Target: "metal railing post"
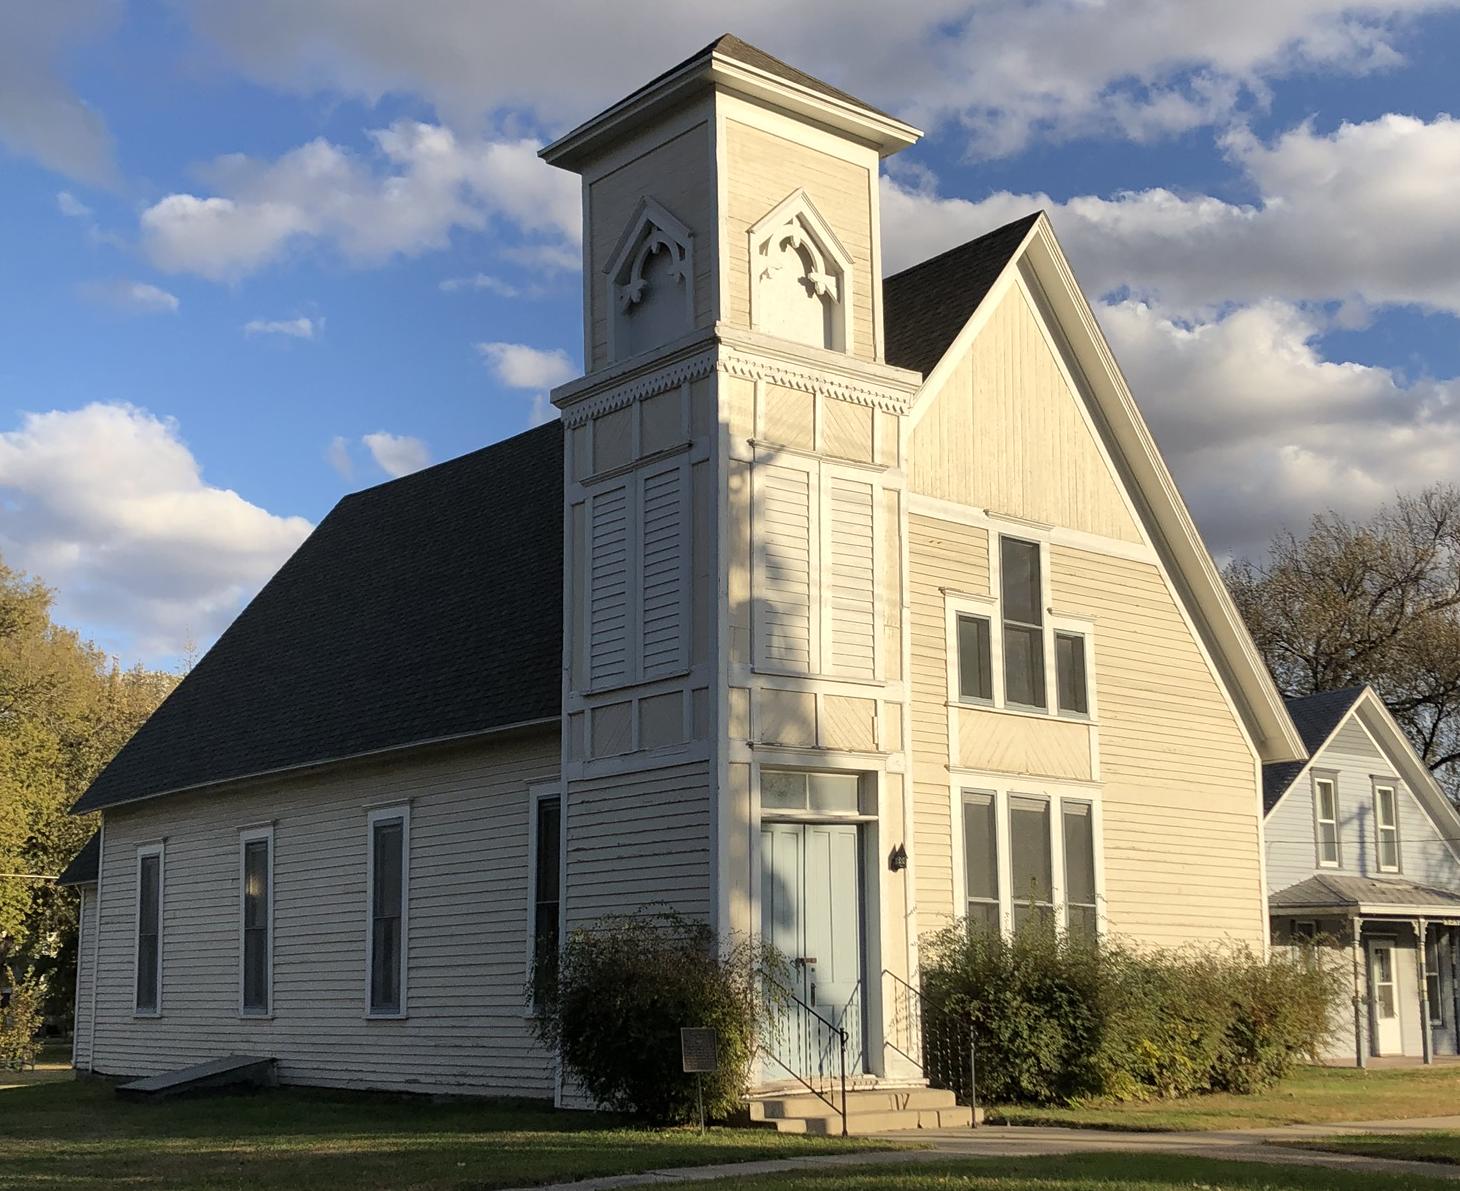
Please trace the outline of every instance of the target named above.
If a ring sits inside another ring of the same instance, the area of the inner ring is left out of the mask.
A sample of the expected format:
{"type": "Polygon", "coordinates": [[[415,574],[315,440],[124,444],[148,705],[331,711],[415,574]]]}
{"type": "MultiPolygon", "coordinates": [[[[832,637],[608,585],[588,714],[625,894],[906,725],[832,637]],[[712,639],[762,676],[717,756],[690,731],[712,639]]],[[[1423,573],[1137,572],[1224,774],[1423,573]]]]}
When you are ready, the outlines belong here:
{"type": "Polygon", "coordinates": [[[842,1137],[848,1136],[847,1109],[846,1056],[847,1030],[839,1027],[841,1101],[842,1137]]]}
{"type": "Polygon", "coordinates": [[[974,1031],[970,1023],[969,1030],[969,1041],[970,1075],[969,1089],[971,1118],[971,1128],[978,1128],[978,1104],[976,1088],[976,1055],[974,1031]]]}

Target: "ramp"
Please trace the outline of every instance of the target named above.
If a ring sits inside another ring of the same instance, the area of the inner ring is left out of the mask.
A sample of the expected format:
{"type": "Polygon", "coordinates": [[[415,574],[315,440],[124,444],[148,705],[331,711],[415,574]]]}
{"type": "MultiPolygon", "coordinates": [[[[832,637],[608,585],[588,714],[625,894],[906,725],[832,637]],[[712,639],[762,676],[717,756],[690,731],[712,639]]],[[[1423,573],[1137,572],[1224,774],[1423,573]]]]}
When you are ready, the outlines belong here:
{"type": "Polygon", "coordinates": [[[157,1099],[205,1090],[241,1086],[267,1087],[275,1084],[275,1059],[253,1056],[231,1055],[207,1061],[174,1071],[133,1081],[119,1086],[116,1090],[119,1096],[130,1099],[157,1099]]]}

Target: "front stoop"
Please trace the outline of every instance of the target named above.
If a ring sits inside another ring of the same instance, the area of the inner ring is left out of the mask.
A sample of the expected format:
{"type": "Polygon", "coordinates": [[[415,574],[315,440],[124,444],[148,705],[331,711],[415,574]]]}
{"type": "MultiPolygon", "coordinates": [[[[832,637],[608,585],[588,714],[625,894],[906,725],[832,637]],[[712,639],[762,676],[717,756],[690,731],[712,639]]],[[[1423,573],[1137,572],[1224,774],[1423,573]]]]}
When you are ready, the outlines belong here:
{"type": "MultiPolygon", "coordinates": [[[[966,1106],[959,1106],[952,1091],[927,1088],[883,1089],[849,1089],[847,1093],[847,1132],[851,1135],[865,1135],[904,1130],[968,1127],[972,1124],[971,1110],[966,1106]]],[[[805,1092],[762,1095],[748,1101],[751,1121],[772,1124],[779,1132],[823,1135],[840,1135],[842,1123],[840,1113],[817,1096],[805,1092]]],[[[840,1104],[839,1091],[828,1094],[834,1103],[840,1104]]]]}

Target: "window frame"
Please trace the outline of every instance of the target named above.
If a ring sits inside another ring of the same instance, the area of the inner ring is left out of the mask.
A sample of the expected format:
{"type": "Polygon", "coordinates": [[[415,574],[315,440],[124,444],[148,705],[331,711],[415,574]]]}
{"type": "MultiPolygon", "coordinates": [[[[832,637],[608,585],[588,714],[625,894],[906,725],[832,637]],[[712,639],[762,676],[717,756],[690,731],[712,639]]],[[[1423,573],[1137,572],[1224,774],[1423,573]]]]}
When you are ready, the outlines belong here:
{"type": "MultiPolygon", "coordinates": [[[[1426,926],[1425,936],[1420,942],[1425,977],[1426,1009],[1431,1027],[1446,1027],[1445,1015],[1446,991],[1444,975],[1448,956],[1442,954],[1442,938],[1437,924],[1431,923],[1426,926]],[[1430,949],[1433,941],[1435,966],[1430,967],[1430,949]],[[1434,1012],[1437,1006],[1439,1011],[1438,1015],[1434,1012]]],[[[1450,951],[1453,947],[1453,942],[1443,950],[1450,951]]]]}
{"type": "Polygon", "coordinates": [[[365,1016],[367,1020],[401,1020],[409,1017],[408,1004],[410,872],[410,806],[409,802],[371,809],[367,814],[365,909],[365,1016]],[[400,942],[398,962],[399,1002],[395,1010],[376,1010],[373,1003],[375,859],[375,835],[378,824],[401,822],[401,881],[400,942]]]}
{"type": "Polygon", "coordinates": [[[1096,938],[1104,938],[1107,932],[1102,801],[1098,785],[1030,780],[993,772],[956,770],[950,783],[950,806],[955,827],[953,854],[953,891],[955,907],[966,908],[969,900],[966,866],[966,833],[963,807],[967,795],[986,795],[994,799],[999,901],[998,920],[1001,932],[1007,937],[1013,933],[1013,887],[1010,808],[1011,798],[1042,799],[1048,803],[1051,878],[1054,918],[1060,932],[1068,929],[1065,862],[1064,804],[1079,803],[1089,807],[1095,890],[1096,938]]]}
{"type": "Polygon", "coordinates": [[[975,706],[989,707],[994,705],[997,673],[994,664],[993,637],[994,621],[992,615],[954,608],[953,614],[953,664],[955,672],[954,686],[959,703],[975,706]],[[962,627],[965,622],[984,626],[984,651],[987,664],[987,695],[966,694],[962,662],[962,627]]]}
{"type": "Polygon", "coordinates": [[[540,819],[542,803],[557,800],[559,809],[558,916],[558,938],[560,948],[562,941],[562,910],[565,890],[566,822],[565,809],[560,784],[555,782],[528,786],[528,867],[526,891],[527,929],[525,948],[525,970],[530,993],[524,1016],[537,1017],[543,1012],[531,983],[537,948],[538,908],[537,890],[540,819]]]}
{"type": "Polygon", "coordinates": [[[157,841],[136,846],[136,858],[133,954],[133,1016],[137,1018],[160,1018],[163,1013],[164,940],[165,906],[165,842],[157,841]],[[155,1005],[150,1008],[142,1007],[139,998],[139,979],[141,975],[142,875],[144,858],[157,858],[157,941],[155,965],[155,1005]]]}
{"type": "Polygon", "coordinates": [[[1371,783],[1375,828],[1375,862],[1377,870],[1384,873],[1403,873],[1402,838],[1400,829],[1399,786],[1396,780],[1386,777],[1372,776],[1371,783]],[[1384,836],[1386,832],[1392,834],[1394,862],[1391,866],[1384,863],[1384,836]],[[1393,822],[1386,826],[1381,811],[1383,803],[1381,791],[1388,793],[1393,814],[1393,822]]]}
{"type": "Polygon", "coordinates": [[[274,1016],[274,999],[273,980],[275,899],[274,892],[275,849],[273,824],[239,829],[239,988],[238,1017],[253,1020],[266,1020],[274,1016]],[[246,906],[247,884],[247,853],[249,844],[261,842],[267,843],[267,862],[265,878],[266,914],[265,979],[265,1008],[248,1008],[246,995],[247,969],[247,927],[246,906]]]}
{"type": "Polygon", "coordinates": [[[1317,868],[1341,869],[1343,865],[1343,854],[1341,824],[1342,814],[1338,786],[1338,772],[1329,770],[1313,770],[1310,785],[1313,808],[1315,859],[1317,868]],[[1332,823],[1334,830],[1334,860],[1325,860],[1323,854],[1322,826],[1326,823],[1332,823]],[[1326,784],[1332,792],[1333,819],[1325,819],[1322,815],[1322,801],[1319,787],[1326,784]]]}
{"type": "Polygon", "coordinates": [[[1005,884],[1003,878],[1004,858],[999,825],[999,802],[997,790],[964,788],[959,788],[958,795],[960,835],[957,846],[963,857],[961,872],[961,894],[958,904],[962,907],[965,920],[970,918],[969,907],[976,902],[981,905],[992,905],[995,927],[1002,932],[1005,928],[1005,884]],[[969,892],[967,855],[968,851],[968,820],[967,809],[970,804],[986,808],[992,825],[994,858],[994,898],[974,897],[969,892]]]}
{"type": "Polygon", "coordinates": [[[1000,644],[1003,664],[995,678],[995,685],[1001,691],[1003,706],[1019,710],[1044,714],[1051,713],[1049,680],[1051,645],[1048,607],[1049,599],[1046,543],[1036,539],[1001,531],[996,534],[993,549],[999,559],[996,580],[992,571],[990,591],[995,591],[998,602],[1000,644]],[[1034,548],[1038,586],[1035,601],[1035,610],[1039,618],[1038,623],[1012,620],[1008,614],[1003,559],[1006,542],[1034,548]],[[1037,635],[1041,655],[1033,675],[1038,680],[1042,702],[1024,702],[1010,698],[1007,650],[1007,635],[1011,626],[1020,633],[1037,635]]]}

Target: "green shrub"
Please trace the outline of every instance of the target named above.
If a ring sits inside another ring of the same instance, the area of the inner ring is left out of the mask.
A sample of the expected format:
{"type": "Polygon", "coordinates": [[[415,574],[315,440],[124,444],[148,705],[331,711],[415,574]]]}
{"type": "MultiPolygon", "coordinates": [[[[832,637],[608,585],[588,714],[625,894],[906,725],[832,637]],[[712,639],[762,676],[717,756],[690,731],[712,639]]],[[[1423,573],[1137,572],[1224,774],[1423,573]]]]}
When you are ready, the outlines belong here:
{"type": "Polygon", "coordinates": [[[38,1034],[42,1024],[44,989],[39,981],[17,979],[12,970],[7,969],[0,976],[0,987],[9,987],[10,991],[7,1004],[0,1012],[0,1068],[21,1068],[34,1065],[40,1049],[38,1034]]]}
{"type": "Polygon", "coordinates": [[[973,1025],[981,1097],[998,1102],[1067,1103],[1078,1100],[1174,1097],[1209,1090],[1251,1092],[1271,1085],[1302,1058],[1315,1056],[1329,1031],[1330,1008],[1339,989],[1336,974],[1320,965],[1281,955],[1266,962],[1238,946],[1146,952],[1114,940],[1090,941],[1032,925],[1009,938],[956,923],[922,940],[923,990],[935,1006],[973,1025]]]}
{"type": "Polygon", "coordinates": [[[681,1071],[680,1027],[713,1027],[718,1033],[719,1072],[702,1076],[706,1114],[721,1119],[737,1107],[747,1084],[761,1012],[757,972],[760,956],[746,943],[724,949],[710,927],[675,915],[657,913],[604,918],[592,929],[572,932],[558,958],[556,979],[542,982],[546,992],[534,1023],[537,1036],[559,1054],[565,1071],[599,1104],[658,1123],[691,1121],[697,1117],[696,1078],[681,1071]]]}

